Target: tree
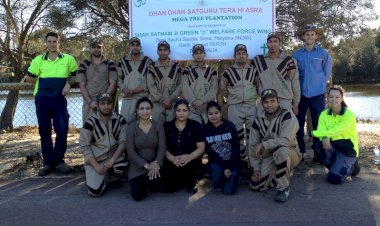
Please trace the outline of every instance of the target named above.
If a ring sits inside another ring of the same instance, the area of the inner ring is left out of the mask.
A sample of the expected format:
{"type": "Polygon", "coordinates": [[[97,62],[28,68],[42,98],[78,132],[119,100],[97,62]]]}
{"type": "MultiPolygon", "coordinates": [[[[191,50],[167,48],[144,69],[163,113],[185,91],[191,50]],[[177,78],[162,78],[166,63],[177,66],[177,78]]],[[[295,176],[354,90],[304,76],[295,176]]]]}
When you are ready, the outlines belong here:
{"type": "MultiPolygon", "coordinates": [[[[23,67],[25,56],[27,51],[31,33],[41,25],[41,20],[43,17],[45,11],[57,0],[31,0],[27,1],[21,0],[0,0],[0,29],[1,33],[0,38],[0,47],[4,55],[5,60],[13,66],[15,75],[14,80],[17,81],[21,81],[23,74],[23,67]]],[[[9,91],[5,105],[0,117],[0,129],[13,130],[13,119],[17,105],[20,91],[16,90],[9,91]]]]}
{"type": "Polygon", "coordinates": [[[355,37],[340,41],[337,46],[332,49],[334,56],[334,65],[333,69],[334,79],[335,82],[363,82],[380,81],[380,54],[377,50],[375,45],[377,32],[374,30],[363,30],[360,35],[355,37]]]}
{"type": "Polygon", "coordinates": [[[340,38],[345,38],[349,37],[360,32],[364,21],[372,21],[378,17],[373,10],[373,0],[343,0],[339,1],[323,0],[278,0],[276,5],[277,25],[279,31],[284,32],[289,36],[293,36],[295,31],[299,30],[307,24],[315,24],[323,28],[325,34],[321,41],[325,46],[328,44],[332,44],[333,39],[340,38]]]}
{"type": "Polygon", "coordinates": [[[66,8],[67,9],[72,7],[77,14],[83,15],[82,18],[85,22],[84,26],[82,30],[92,34],[99,33],[99,30],[104,29],[106,30],[108,34],[113,33],[117,37],[124,38],[128,36],[129,28],[128,0],[111,0],[107,1],[101,0],[64,0],[69,2],[66,8]]]}

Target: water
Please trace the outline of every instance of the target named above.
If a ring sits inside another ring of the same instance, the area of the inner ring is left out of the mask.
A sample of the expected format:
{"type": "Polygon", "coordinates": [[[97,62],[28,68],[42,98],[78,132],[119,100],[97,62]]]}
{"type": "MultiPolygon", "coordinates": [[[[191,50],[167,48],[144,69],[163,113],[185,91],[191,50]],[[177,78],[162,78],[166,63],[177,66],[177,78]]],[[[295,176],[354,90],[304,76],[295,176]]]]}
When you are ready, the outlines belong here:
{"type": "MultiPolygon", "coordinates": [[[[374,121],[380,121],[380,84],[376,84],[374,85],[342,85],[346,92],[345,100],[350,109],[354,112],[359,119],[368,119],[374,121]]],[[[16,111],[14,122],[14,127],[29,125],[34,126],[38,125],[35,110],[34,98],[31,93],[31,91],[22,91],[16,111]]],[[[70,116],[70,126],[80,128],[82,125],[82,98],[78,89],[72,91],[68,98],[68,109],[70,116]]],[[[5,105],[6,95],[7,91],[0,91],[0,113],[5,105]]],[[[121,102],[119,100],[119,107],[121,106],[121,102]]]]}
{"type": "Polygon", "coordinates": [[[375,147],[373,151],[374,155],[374,163],[378,165],[379,163],[380,165],[380,151],[378,147],[379,146],[375,146],[375,147]]]}
{"type": "Polygon", "coordinates": [[[353,111],[358,119],[368,119],[374,121],[380,121],[380,84],[376,84],[372,85],[341,85],[346,91],[346,95],[344,99],[349,108],[353,111]]]}

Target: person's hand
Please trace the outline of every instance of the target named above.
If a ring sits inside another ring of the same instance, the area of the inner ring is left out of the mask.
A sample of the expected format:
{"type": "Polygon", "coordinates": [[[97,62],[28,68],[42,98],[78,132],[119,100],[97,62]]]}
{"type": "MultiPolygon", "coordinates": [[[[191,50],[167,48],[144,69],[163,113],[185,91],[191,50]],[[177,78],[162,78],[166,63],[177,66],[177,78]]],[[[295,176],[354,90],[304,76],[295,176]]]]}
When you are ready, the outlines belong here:
{"type": "Polygon", "coordinates": [[[98,105],[96,101],[91,101],[89,106],[90,106],[91,109],[97,109],[98,105]]]}
{"type": "Polygon", "coordinates": [[[165,98],[162,102],[162,106],[166,109],[171,109],[172,107],[172,100],[169,96],[168,98],[165,98]]]}
{"type": "Polygon", "coordinates": [[[123,88],[122,90],[126,97],[131,97],[133,94],[131,90],[127,88],[123,88]]]}
{"type": "Polygon", "coordinates": [[[184,166],[190,162],[191,160],[192,162],[192,159],[190,155],[189,154],[186,154],[178,156],[180,160],[180,166],[184,166]]]}
{"type": "Polygon", "coordinates": [[[296,115],[297,116],[299,111],[298,108],[298,106],[292,106],[292,108],[294,115],[296,115]]]}
{"type": "Polygon", "coordinates": [[[181,160],[180,159],[178,156],[173,156],[168,160],[171,161],[175,166],[180,167],[181,166],[180,163],[181,160]]]}
{"type": "Polygon", "coordinates": [[[159,170],[160,168],[159,164],[158,164],[157,160],[154,161],[148,164],[148,169],[155,169],[159,170]]]}
{"type": "Polygon", "coordinates": [[[251,178],[253,181],[258,182],[260,180],[261,176],[261,175],[260,171],[255,170],[252,175],[251,178]]]}
{"type": "Polygon", "coordinates": [[[224,172],[224,176],[227,178],[229,178],[231,175],[232,174],[230,170],[229,169],[225,169],[224,172]]]}
{"type": "Polygon", "coordinates": [[[192,104],[195,109],[197,110],[195,111],[202,112],[203,108],[203,102],[200,100],[198,99],[194,101],[193,100],[192,104]]]}
{"type": "Polygon", "coordinates": [[[256,144],[253,148],[252,152],[253,156],[257,159],[261,158],[261,154],[262,156],[261,150],[263,147],[262,143],[257,143],[259,144],[256,144]]]}
{"type": "Polygon", "coordinates": [[[131,91],[133,95],[136,94],[140,93],[144,91],[144,89],[140,87],[139,87],[137,88],[136,88],[131,91]]]}
{"type": "Polygon", "coordinates": [[[107,169],[107,170],[113,167],[114,161],[111,159],[107,159],[107,160],[103,162],[104,167],[108,168],[107,169]]]}
{"type": "Polygon", "coordinates": [[[323,148],[326,152],[327,151],[331,149],[331,145],[330,140],[329,138],[323,138],[322,143],[323,148]]]}
{"type": "Polygon", "coordinates": [[[62,95],[65,96],[69,94],[71,86],[70,84],[66,83],[62,91],[62,95]]]}
{"type": "Polygon", "coordinates": [[[106,173],[107,169],[104,165],[105,164],[97,164],[94,168],[96,172],[100,175],[104,175],[106,173]]]}
{"type": "Polygon", "coordinates": [[[149,180],[153,180],[159,178],[160,176],[159,169],[150,169],[148,172],[148,176],[149,180]]]}

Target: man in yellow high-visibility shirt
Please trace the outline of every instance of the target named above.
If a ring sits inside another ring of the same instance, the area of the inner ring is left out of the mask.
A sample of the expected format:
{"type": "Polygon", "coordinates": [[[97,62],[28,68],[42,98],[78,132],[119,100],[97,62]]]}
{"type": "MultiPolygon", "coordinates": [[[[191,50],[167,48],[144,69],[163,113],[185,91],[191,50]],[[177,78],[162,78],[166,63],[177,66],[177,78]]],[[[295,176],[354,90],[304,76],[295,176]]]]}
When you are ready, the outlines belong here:
{"type": "Polygon", "coordinates": [[[39,132],[41,139],[41,148],[44,160],[44,166],[38,172],[38,176],[44,176],[50,173],[56,169],[63,173],[68,173],[72,171],[71,167],[65,164],[63,160],[67,145],[67,138],[69,119],[69,115],[67,109],[67,101],[65,97],[69,92],[77,70],[77,64],[75,60],[71,55],[65,54],[59,51],[59,37],[57,33],[53,32],[48,32],[45,39],[48,52],[38,56],[33,60],[28,70],[26,81],[36,83],[34,91],[36,110],[39,127],[39,132]],[[55,145],[53,145],[52,138],[52,120],[56,136],[55,145]]]}

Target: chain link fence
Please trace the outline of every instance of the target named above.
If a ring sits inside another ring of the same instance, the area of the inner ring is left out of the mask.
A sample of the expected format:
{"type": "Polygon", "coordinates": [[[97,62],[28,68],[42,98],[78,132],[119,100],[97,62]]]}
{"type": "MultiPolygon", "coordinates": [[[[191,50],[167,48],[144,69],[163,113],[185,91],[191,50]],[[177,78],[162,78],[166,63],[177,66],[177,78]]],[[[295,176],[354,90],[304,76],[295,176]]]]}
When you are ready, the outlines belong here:
{"type": "MultiPolygon", "coordinates": [[[[40,158],[41,152],[40,139],[38,129],[38,123],[34,98],[33,94],[34,84],[24,83],[0,83],[0,112],[3,113],[1,119],[1,125],[8,124],[12,121],[12,109],[16,102],[16,108],[14,109],[13,126],[10,130],[4,129],[0,131],[0,160],[0,173],[15,167],[15,165],[20,165],[26,161],[33,161],[40,158]]],[[[68,143],[65,160],[69,164],[74,166],[83,164],[83,159],[79,145],[79,132],[82,125],[82,97],[79,89],[73,88],[67,97],[68,109],[70,115],[69,124],[68,143]]],[[[43,162],[39,161],[38,166],[34,167],[39,167],[43,162]]],[[[53,142],[55,138],[55,134],[53,129],[53,142]]]]}

